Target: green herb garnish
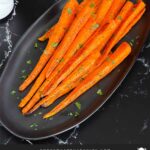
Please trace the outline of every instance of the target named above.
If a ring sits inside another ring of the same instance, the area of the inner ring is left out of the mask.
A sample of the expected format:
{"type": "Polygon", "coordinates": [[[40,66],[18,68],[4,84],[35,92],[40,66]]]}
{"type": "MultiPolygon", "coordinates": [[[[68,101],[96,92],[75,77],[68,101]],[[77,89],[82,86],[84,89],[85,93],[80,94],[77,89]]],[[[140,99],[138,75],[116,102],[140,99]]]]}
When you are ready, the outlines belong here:
{"type": "Polygon", "coordinates": [[[34,43],[34,47],[37,48],[38,48],[38,43],[36,43],[38,42],[34,43]]]}
{"type": "Polygon", "coordinates": [[[26,73],[26,70],[24,69],[20,72],[22,73],[26,73]]]}
{"type": "Polygon", "coordinates": [[[26,63],[27,64],[29,65],[33,63],[32,62],[31,60],[27,60],[26,63]]]}
{"type": "Polygon", "coordinates": [[[102,90],[100,88],[97,92],[97,96],[98,95],[102,96],[103,94],[102,90]]]}
{"type": "Polygon", "coordinates": [[[94,29],[94,30],[98,28],[99,28],[99,24],[94,24],[93,26],[92,24],[92,29],[94,29]]]}
{"type": "Polygon", "coordinates": [[[27,77],[27,75],[23,75],[19,78],[22,79],[26,79],[27,77]]]}
{"type": "Polygon", "coordinates": [[[60,61],[61,62],[59,63],[64,62],[64,58],[63,57],[60,61]]]}
{"type": "Polygon", "coordinates": [[[118,20],[122,20],[122,16],[118,16],[118,18],[117,16],[118,20]]]}
{"type": "Polygon", "coordinates": [[[82,48],[83,46],[83,44],[79,44],[79,48],[82,48]]]}
{"type": "Polygon", "coordinates": [[[13,89],[11,92],[11,95],[15,95],[16,93],[15,89],[14,91],[13,89]]]}
{"type": "Polygon", "coordinates": [[[51,45],[54,49],[55,48],[59,45],[58,44],[57,42],[53,42],[52,44],[51,42],[51,45]]]}
{"type": "Polygon", "coordinates": [[[42,115],[42,112],[37,113],[40,115],[42,115]]]}
{"type": "Polygon", "coordinates": [[[95,6],[94,2],[93,4],[92,2],[90,5],[91,8],[94,8],[95,6]]]}
{"type": "Polygon", "coordinates": [[[77,110],[81,110],[81,103],[77,102],[75,102],[75,106],[79,109],[77,110]]]}
{"type": "Polygon", "coordinates": [[[72,14],[72,9],[70,8],[67,9],[68,14],[72,14]]]}
{"type": "Polygon", "coordinates": [[[81,114],[79,112],[75,112],[74,117],[77,117],[81,114]]]}

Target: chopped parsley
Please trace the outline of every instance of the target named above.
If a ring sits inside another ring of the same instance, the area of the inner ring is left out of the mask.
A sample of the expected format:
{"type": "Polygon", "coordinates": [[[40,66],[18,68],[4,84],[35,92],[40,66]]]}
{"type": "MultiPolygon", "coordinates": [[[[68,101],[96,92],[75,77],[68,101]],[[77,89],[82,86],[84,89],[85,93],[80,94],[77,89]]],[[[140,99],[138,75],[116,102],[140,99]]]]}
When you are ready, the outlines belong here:
{"type": "Polygon", "coordinates": [[[118,18],[117,16],[118,20],[122,20],[122,16],[118,16],[118,18]]]}
{"type": "Polygon", "coordinates": [[[108,60],[106,61],[113,63],[111,64],[115,64],[115,61],[109,57],[108,56],[106,60],[108,60]]]}
{"type": "Polygon", "coordinates": [[[42,112],[39,112],[38,115],[42,115],[42,112]]]}
{"type": "Polygon", "coordinates": [[[72,14],[72,9],[70,8],[67,9],[68,14],[72,14]]]}
{"type": "Polygon", "coordinates": [[[14,91],[13,89],[11,92],[11,95],[15,95],[16,93],[15,89],[14,91]]]}
{"type": "Polygon", "coordinates": [[[22,79],[26,79],[27,77],[27,75],[23,75],[19,78],[22,79]]]}
{"type": "Polygon", "coordinates": [[[20,72],[22,73],[26,73],[26,70],[24,69],[20,72]]]}
{"type": "Polygon", "coordinates": [[[94,2],[93,4],[92,2],[90,5],[91,8],[94,8],[95,6],[94,2]]]}
{"type": "Polygon", "coordinates": [[[100,88],[97,92],[97,96],[98,95],[102,96],[103,94],[102,90],[100,88]]]}
{"type": "Polygon", "coordinates": [[[77,110],[81,110],[81,103],[77,102],[75,102],[75,106],[79,109],[77,110]]]}
{"type": "Polygon", "coordinates": [[[59,62],[62,63],[60,62],[64,62],[64,58],[62,58],[59,62]]]}
{"type": "Polygon", "coordinates": [[[51,45],[54,49],[55,48],[58,46],[58,43],[56,42],[52,42],[51,45]]]}
{"type": "Polygon", "coordinates": [[[39,126],[35,123],[34,123],[30,125],[30,128],[37,127],[39,126]]]}
{"type": "Polygon", "coordinates": [[[74,117],[77,117],[81,114],[79,112],[75,112],[74,117]]]}
{"type": "Polygon", "coordinates": [[[79,48],[82,48],[83,46],[83,44],[79,44],[79,48]]]}
{"type": "Polygon", "coordinates": [[[38,43],[36,43],[38,42],[34,43],[34,47],[37,48],[38,48],[38,43]]]}
{"type": "Polygon", "coordinates": [[[94,29],[94,30],[98,28],[99,28],[99,24],[94,24],[93,26],[92,24],[92,29],[94,29]]]}
{"type": "Polygon", "coordinates": [[[26,63],[27,64],[29,65],[33,63],[32,62],[31,60],[27,60],[26,63]]]}

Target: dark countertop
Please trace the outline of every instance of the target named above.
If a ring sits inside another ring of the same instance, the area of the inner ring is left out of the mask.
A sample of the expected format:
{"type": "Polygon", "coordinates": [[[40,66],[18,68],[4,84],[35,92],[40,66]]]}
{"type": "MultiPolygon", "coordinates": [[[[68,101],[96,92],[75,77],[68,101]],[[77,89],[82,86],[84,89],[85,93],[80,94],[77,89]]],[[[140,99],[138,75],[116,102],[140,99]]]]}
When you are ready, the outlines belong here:
{"type": "MultiPolygon", "coordinates": [[[[146,144],[150,143],[150,108],[149,110],[150,102],[150,41],[150,37],[149,37],[137,61],[129,74],[118,90],[115,92],[108,102],[104,105],[102,109],[85,122],[78,127],[59,136],[51,138],[46,140],[33,142],[29,141],[22,140],[15,137],[9,133],[0,125],[0,144],[12,144],[16,143],[21,144],[58,144],[98,144],[146,144]]],[[[14,46],[16,43],[31,24],[48,8],[56,1],[52,0],[43,0],[45,1],[37,0],[16,0],[16,7],[14,11],[5,19],[0,21],[0,74],[1,74],[7,61],[10,56],[14,46]]]]}

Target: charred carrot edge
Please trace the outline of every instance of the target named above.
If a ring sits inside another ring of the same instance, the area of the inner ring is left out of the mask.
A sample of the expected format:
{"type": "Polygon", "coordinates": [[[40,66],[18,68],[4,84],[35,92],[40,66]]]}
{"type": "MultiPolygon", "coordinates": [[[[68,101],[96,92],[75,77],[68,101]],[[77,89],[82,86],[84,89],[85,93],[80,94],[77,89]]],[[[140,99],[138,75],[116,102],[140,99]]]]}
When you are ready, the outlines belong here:
{"type": "Polygon", "coordinates": [[[95,2],[97,0],[91,0],[93,1],[89,1],[85,7],[77,14],[76,18],[73,22],[71,26],[66,34],[64,38],[58,47],[54,54],[49,61],[51,61],[51,63],[48,70],[46,74],[46,78],[48,78],[52,72],[56,67],[59,63],[74,40],[79,32],[86,23],[92,14],[94,12],[95,12],[96,7],[95,2]]]}
{"type": "MultiPolygon", "coordinates": [[[[87,74],[95,64],[96,61],[100,55],[99,50],[99,48],[97,51],[88,57],[88,59],[87,59],[80,64],[70,75],[71,76],[69,76],[62,82],[58,88],[54,93],[58,94],[55,96],[59,97],[59,95],[61,95],[66,91],[70,90],[76,86],[75,82],[76,82],[80,81],[78,80],[85,76],[85,74],[87,74]],[[63,92],[60,92],[61,91],[63,92]]],[[[36,102],[40,100],[39,99],[33,103],[32,99],[32,104],[29,103],[30,105],[29,109],[25,112],[28,112],[30,109],[30,113],[36,110],[40,105],[44,104],[45,100],[46,99],[44,99],[38,103],[36,102]],[[30,108],[34,107],[33,108],[33,109],[30,108]]],[[[53,95],[53,93],[49,94],[52,95],[53,95]]],[[[54,96],[52,97],[54,98],[54,96]]]]}
{"type": "Polygon", "coordinates": [[[66,29],[68,29],[74,18],[77,10],[78,4],[79,3],[75,0],[72,0],[68,1],[63,10],[60,18],[57,24],[57,28],[54,28],[54,32],[53,30],[52,35],[45,50],[41,56],[37,64],[26,80],[25,80],[19,88],[20,91],[22,91],[26,89],[34,80],[39,74],[45,66],[47,62],[58,45],[58,44],[61,40],[66,32],[66,29]]]}
{"type": "Polygon", "coordinates": [[[56,88],[60,82],[64,80],[80,63],[94,50],[99,46],[99,51],[102,50],[105,45],[109,39],[110,39],[116,28],[116,23],[113,21],[107,25],[106,26],[103,32],[102,30],[92,41],[87,44],[87,46],[83,47],[83,53],[82,51],[78,53],[78,51],[74,56],[65,66],[59,73],[52,81],[52,82],[45,87],[43,91],[43,95],[44,95],[48,92],[46,91],[50,92],[56,88]]]}
{"type": "Polygon", "coordinates": [[[43,116],[44,119],[51,117],[55,115],[77,99],[77,98],[89,89],[94,85],[105,77],[121,63],[131,52],[131,48],[129,44],[127,43],[122,43],[119,47],[119,48],[108,58],[114,62],[114,63],[111,62],[106,60],[101,66],[92,73],[76,88],[61,102],[53,109],[48,113],[43,116]]]}

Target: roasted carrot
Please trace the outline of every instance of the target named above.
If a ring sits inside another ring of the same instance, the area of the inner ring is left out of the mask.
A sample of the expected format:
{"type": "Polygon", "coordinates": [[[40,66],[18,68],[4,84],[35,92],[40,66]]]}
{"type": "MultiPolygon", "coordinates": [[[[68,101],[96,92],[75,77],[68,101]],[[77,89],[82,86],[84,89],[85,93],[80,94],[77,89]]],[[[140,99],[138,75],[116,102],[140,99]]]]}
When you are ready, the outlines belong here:
{"type": "MultiPolygon", "coordinates": [[[[140,2],[133,8],[131,8],[133,9],[129,11],[129,15],[126,20],[124,20],[119,29],[111,39],[106,46],[106,48],[104,50],[103,56],[99,58],[101,59],[98,60],[98,65],[101,65],[108,55],[111,50],[128,32],[138,20],[140,16],[142,16],[141,14],[139,17],[139,15],[143,10],[145,6],[144,2],[140,1],[142,2],[140,2]]],[[[118,22],[119,22],[119,15],[118,15],[115,20],[118,22]]]]}
{"type": "Polygon", "coordinates": [[[56,25],[52,27],[45,33],[45,34],[38,38],[38,40],[42,42],[48,39],[49,39],[53,32],[56,25]]]}
{"type": "MultiPolygon", "coordinates": [[[[70,76],[67,77],[60,85],[56,91],[60,90],[64,92],[65,90],[66,92],[65,88],[67,88],[67,92],[70,88],[70,90],[75,87],[76,84],[73,84],[88,73],[95,64],[96,61],[100,55],[99,49],[97,49],[92,55],[88,56],[88,58],[79,65],[70,75],[70,76]]],[[[31,99],[31,100],[23,110],[23,112],[24,114],[28,112],[31,109],[31,111],[29,112],[34,112],[32,111],[36,109],[41,105],[39,104],[43,104],[45,101],[45,99],[44,99],[40,102],[37,104],[36,104],[39,100],[40,98],[39,96],[39,99],[31,99]],[[35,106],[32,110],[31,108],[34,106],[35,104],[35,106]]],[[[57,97],[60,95],[62,95],[62,93],[60,93],[57,97]]],[[[40,90],[39,93],[36,93],[40,95],[40,90]]],[[[60,92],[56,92],[57,94],[60,92]]],[[[52,93],[49,95],[53,95],[52,93]]],[[[34,98],[36,96],[32,97],[34,98]]]]}
{"type": "Polygon", "coordinates": [[[30,85],[39,74],[44,67],[51,56],[53,52],[56,48],[66,32],[66,29],[68,29],[74,18],[77,10],[78,4],[77,0],[69,0],[65,6],[63,10],[60,18],[57,24],[57,28],[54,28],[54,32],[53,30],[52,34],[51,38],[50,38],[47,46],[40,58],[37,64],[33,70],[28,77],[19,88],[20,91],[22,91],[27,88],[29,84],[30,85]]]}
{"type": "Polygon", "coordinates": [[[80,51],[76,53],[72,59],[63,67],[65,68],[61,70],[57,76],[53,79],[51,83],[46,86],[43,91],[43,95],[45,95],[49,89],[49,92],[56,88],[60,82],[64,80],[80,63],[95,49],[99,46],[99,50],[101,51],[109,39],[110,39],[116,28],[116,24],[113,20],[112,22],[107,25],[106,25],[105,29],[98,34],[91,42],[83,47],[83,51],[80,52],[80,51]]]}
{"type": "Polygon", "coordinates": [[[117,16],[119,12],[122,8],[126,1],[127,0],[114,0],[112,5],[106,16],[101,25],[101,26],[105,25],[105,24],[110,22],[112,20],[117,16]]]}
{"type": "MultiPolygon", "coordinates": [[[[42,42],[48,39],[51,35],[53,31],[55,26],[52,27],[44,34],[42,36],[37,39],[42,42]]],[[[78,7],[78,9],[77,13],[80,12],[86,5],[88,1],[89,3],[89,0],[85,0],[82,2],[81,3],[78,7]]]]}
{"type": "Polygon", "coordinates": [[[123,38],[132,28],[141,18],[145,12],[146,10],[147,9],[143,9],[138,15],[138,17],[137,15],[134,19],[129,25],[125,31],[122,35],[123,38]]]}
{"type": "MultiPolygon", "coordinates": [[[[102,0],[100,4],[97,9],[98,9],[98,13],[97,11],[96,14],[91,16],[86,24],[78,34],[78,35],[73,42],[62,59],[61,60],[57,67],[55,68],[48,78],[47,83],[48,85],[51,81],[60,71],[71,58],[78,50],[82,50],[81,49],[85,43],[94,32],[98,29],[99,29],[99,26],[104,18],[106,14],[110,8],[112,4],[113,0],[108,1],[104,0],[102,0]]],[[[46,86],[46,83],[45,84],[46,86]]]]}
{"type": "Polygon", "coordinates": [[[32,87],[25,97],[23,98],[19,104],[19,107],[22,108],[27,104],[38,89],[44,81],[45,79],[45,75],[50,63],[51,62],[49,62],[44,69],[40,74],[39,76],[36,80],[32,87]]]}
{"type": "Polygon", "coordinates": [[[50,112],[43,116],[44,119],[51,117],[55,115],[59,112],[65,108],[70,104],[75,101],[78,97],[88,90],[94,85],[105,77],[121,63],[131,52],[131,48],[129,44],[127,43],[122,43],[116,51],[111,55],[110,55],[109,59],[113,61],[114,63],[111,62],[106,60],[103,64],[92,73],[76,88],[61,102],[53,109],[50,112]]]}
{"type": "Polygon", "coordinates": [[[98,1],[96,0],[92,0],[90,1],[89,1],[83,9],[77,14],[76,18],[73,22],[71,26],[66,34],[64,38],[58,47],[54,54],[49,61],[51,61],[51,65],[50,65],[46,75],[46,78],[48,78],[51,73],[60,62],[62,58],[76,37],[79,32],[86,23],[92,14],[94,11],[95,13],[96,6],[95,1],[98,1]]]}

